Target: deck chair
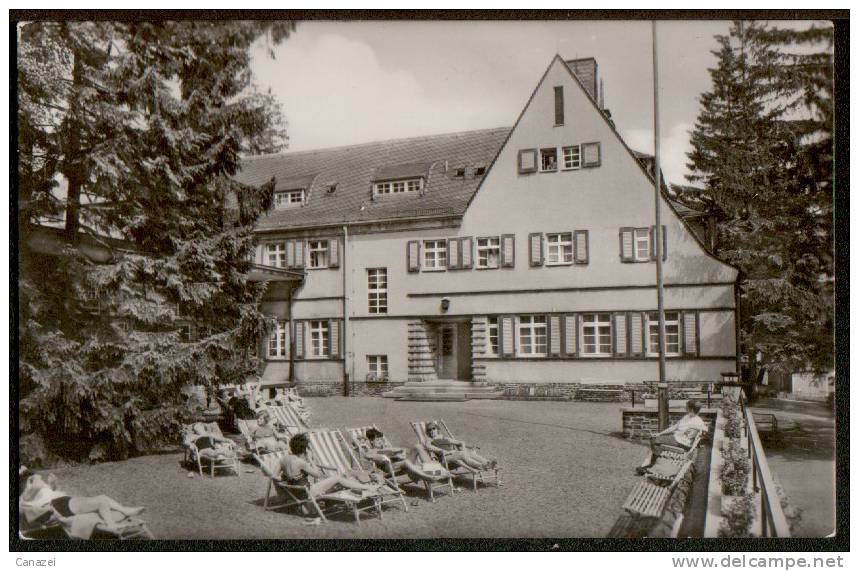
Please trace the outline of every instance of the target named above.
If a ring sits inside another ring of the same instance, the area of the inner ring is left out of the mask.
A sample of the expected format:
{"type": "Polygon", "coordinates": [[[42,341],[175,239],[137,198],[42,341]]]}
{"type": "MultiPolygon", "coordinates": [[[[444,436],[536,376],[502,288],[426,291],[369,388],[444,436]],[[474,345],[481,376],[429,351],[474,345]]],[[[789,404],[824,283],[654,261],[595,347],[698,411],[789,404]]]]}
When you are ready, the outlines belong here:
{"type": "Polygon", "coordinates": [[[290,454],[286,451],[280,451],[261,455],[255,454],[254,458],[269,481],[263,506],[267,510],[277,510],[297,507],[301,509],[303,513],[315,513],[323,522],[328,521],[326,514],[330,514],[347,511],[352,513],[356,523],[360,523],[360,514],[366,511],[375,510],[381,518],[380,496],[364,498],[348,490],[342,490],[321,494],[314,496],[311,492],[309,485],[289,485],[279,478],[281,471],[280,464],[283,458],[290,454]],[[272,497],[284,500],[273,504],[272,497]]]}
{"type": "Polygon", "coordinates": [[[120,540],[155,539],[144,520],[136,517],[128,517],[114,525],[109,525],[96,513],[77,515],[66,518],[60,516],[52,509],[42,510],[38,513],[34,512],[33,508],[19,507],[19,538],[24,539],[40,540],[49,539],[109,539],[120,540]]]}
{"type": "MultiPolygon", "coordinates": [[[[240,470],[238,464],[238,454],[232,441],[227,445],[229,450],[228,454],[216,454],[212,449],[198,449],[198,442],[201,438],[205,438],[206,434],[195,434],[191,425],[185,425],[183,432],[183,445],[185,453],[184,463],[197,466],[199,473],[202,477],[204,465],[208,467],[211,477],[215,477],[215,472],[219,470],[233,471],[236,475],[240,475],[240,470]]],[[[216,422],[206,424],[207,433],[215,436],[224,437],[216,422]]]]}
{"type": "MultiPolygon", "coordinates": [[[[246,447],[248,454],[263,454],[273,451],[267,450],[256,441],[253,436],[253,433],[259,426],[256,420],[250,420],[236,419],[236,425],[245,442],[246,447]]],[[[287,432],[290,436],[292,433],[287,432]]]]}
{"type": "Polygon", "coordinates": [[[306,431],[309,428],[306,422],[301,416],[295,408],[288,404],[280,406],[266,406],[272,414],[273,419],[291,435],[306,431]]]}
{"type": "MultiPolygon", "coordinates": [[[[382,467],[374,464],[382,469],[388,476],[399,484],[410,482],[425,485],[429,502],[435,502],[435,490],[448,486],[449,495],[453,494],[452,474],[448,472],[432,477],[419,477],[410,473],[403,468],[395,470],[391,459],[385,456],[385,463],[382,467]]],[[[374,425],[345,429],[354,452],[361,458],[361,447],[367,445],[366,433],[369,428],[378,428],[374,425]]],[[[382,441],[385,448],[391,449],[396,448],[390,442],[387,437],[383,436],[382,441]]]]}
{"type": "MultiPolygon", "coordinates": [[[[497,487],[500,486],[501,482],[499,473],[500,469],[498,467],[488,470],[482,470],[475,472],[459,467],[455,467],[451,468],[448,463],[448,454],[442,453],[439,458],[443,465],[455,476],[471,476],[473,492],[476,492],[478,480],[485,485],[487,484],[487,479],[493,479],[497,487]]],[[[425,446],[430,444],[429,440],[426,434],[426,425],[430,422],[435,422],[439,427],[443,435],[454,440],[455,438],[452,433],[446,425],[442,418],[431,421],[422,421],[412,422],[411,425],[418,439],[420,444],[425,446]]]]}
{"type": "MultiPolygon", "coordinates": [[[[362,467],[359,460],[341,432],[335,429],[312,429],[307,432],[310,453],[320,464],[334,468],[340,473],[346,475],[371,474],[362,467]]],[[[402,491],[395,480],[387,477],[383,472],[377,471],[383,477],[385,484],[381,490],[378,503],[380,508],[387,504],[399,504],[406,513],[408,508],[402,491]]],[[[380,509],[380,518],[383,516],[380,509]]]]}
{"type": "Polygon", "coordinates": [[[658,484],[646,479],[641,480],[633,489],[623,506],[624,510],[637,517],[660,517],[668,501],[679,483],[684,478],[687,471],[692,469],[693,461],[687,459],[668,486],[658,484]]]}

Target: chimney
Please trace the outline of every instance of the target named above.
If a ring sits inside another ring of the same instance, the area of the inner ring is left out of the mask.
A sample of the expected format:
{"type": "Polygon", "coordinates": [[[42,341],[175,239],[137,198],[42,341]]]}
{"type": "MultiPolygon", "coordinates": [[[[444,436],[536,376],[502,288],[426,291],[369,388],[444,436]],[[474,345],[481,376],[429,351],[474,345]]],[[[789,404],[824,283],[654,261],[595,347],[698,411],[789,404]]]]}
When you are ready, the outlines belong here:
{"type": "Polygon", "coordinates": [[[601,103],[602,97],[598,97],[600,89],[598,88],[597,61],[592,57],[567,60],[565,62],[582,84],[589,95],[596,103],[601,103]]]}

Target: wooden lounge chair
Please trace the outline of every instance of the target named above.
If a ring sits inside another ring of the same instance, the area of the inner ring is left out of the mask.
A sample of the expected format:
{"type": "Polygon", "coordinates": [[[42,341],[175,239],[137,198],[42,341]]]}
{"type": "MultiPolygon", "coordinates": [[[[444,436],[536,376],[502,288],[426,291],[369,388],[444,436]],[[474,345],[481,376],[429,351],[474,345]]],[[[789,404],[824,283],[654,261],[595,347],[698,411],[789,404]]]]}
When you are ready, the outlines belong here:
{"type": "MultiPolygon", "coordinates": [[[[362,468],[359,460],[341,432],[335,429],[314,429],[307,432],[309,447],[310,452],[320,464],[334,468],[341,474],[360,478],[366,476],[372,479],[372,473],[362,468]]],[[[379,508],[390,503],[398,504],[407,512],[408,508],[402,491],[395,480],[376,470],[375,473],[380,475],[384,482],[379,499],[379,508]]]]}
{"type": "MultiPolygon", "coordinates": [[[[666,458],[681,463],[687,460],[694,460],[697,453],[697,449],[704,435],[703,432],[696,430],[689,449],[687,449],[679,445],[660,444],[657,448],[657,454],[659,458],[666,458]]],[[[648,451],[640,467],[645,467],[651,464],[652,456],[652,452],[648,451]]]]}
{"type": "Polygon", "coordinates": [[[185,464],[189,463],[197,466],[199,474],[203,476],[203,466],[207,465],[211,476],[214,477],[217,470],[233,471],[236,475],[240,475],[240,470],[238,464],[238,454],[232,441],[227,446],[230,452],[226,454],[215,453],[212,449],[198,449],[198,442],[201,438],[205,438],[208,434],[223,438],[223,434],[215,421],[205,425],[207,434],[197,434],[193,432],[193,425],[185,425],[183,432],[183,443],[185,454],[185,464]]]}
{"type": "Polygon", "coordinates": [[[280,479],[281,470],[280,465],[283,458],[289,455],[287,450],[253,456],[268,480],[268,484],[263,509],[270,510],[286,509],[297,507],[301,509],[304,514],[315,514],[324,522],[329,520],[326,515],[345,511],[352,512],[356,523],[360,523],[360,516],[364,511],[375,510],[381,516],[380,496],[365,498],[349,490],[342,490],[321,494],[314,496],[311,492],[310,485],[290,485],[280,479]],[[274,492],[275,497],[284,500],[275,504],[271,500],[274,492]]]}
{"type": "MultiPolygon", "coordinates": [[[[452,468],[448,463],[449,453],[443,453],[439,455],[439,460],[452,475],[457,476],[471,476],[472,486],[473,491],[476,492],[478,480],[486,486],[488,479],[494,480],[496,486],[500,486],[501,482],[499,473],[500,469],[496,467],[489,470],[471,470],[457,466],[452,468]]],[[[443,435],[451,439],[456,439],[450,430],[442,419],[437,420],[412,422],[411,425],[418,439],[420,444],[426,447],[430,442],[426,432],[426,425],[430,422],[434,422],[439,428],[443,435]]]]}
{"type": "Polygon", "coordinates": [[[155,539],[144,520],[136,517],[127,517],[114,525],[110,525],[103,521],[98,514],[92,513],[77,515],[66,518],[60,516],[52,509],[47,510],[38,515],[34,515],[30,509],[20,508],[19,513],[19,535],[21,539],[35,540],[58,539],[103,539],[122,540],[155,539]]]}
{"type": "Polygon", "coordinates": [[[680,481],[684,478],[687,471],[691,469],[693,464],[692,460],[686,460],[669,485],[661,485],[646,479],[641,480],[633,489],[622,508],[633,515],[640,517],[660,517],[667,503],[680,481]]]}
{"type": "MultiPolygon", "coordinates": [[[[452,476],[450,472],[429,477],[412,475],[402,467],[396,471],[392,461],[388,456],[381,455],[384,459],[384,466],[379,466],[388,476],[399,484],[410,482],[424,485],[427,491],[428,499],[431,503],[435,501],[435,490],[441,488],[448,487],[448,494],[453,495],[453,487],[452,476]]],[[[348,437],[356,454],[361,458],[361,447],[367,445],[366,433],[369,428],[377,429],[375,425],[346,429],[348,437]]],[[[382,440],[384,448],[391,449],[397,448],[390,443],[387,437],[383,435],[382,440]]]]}

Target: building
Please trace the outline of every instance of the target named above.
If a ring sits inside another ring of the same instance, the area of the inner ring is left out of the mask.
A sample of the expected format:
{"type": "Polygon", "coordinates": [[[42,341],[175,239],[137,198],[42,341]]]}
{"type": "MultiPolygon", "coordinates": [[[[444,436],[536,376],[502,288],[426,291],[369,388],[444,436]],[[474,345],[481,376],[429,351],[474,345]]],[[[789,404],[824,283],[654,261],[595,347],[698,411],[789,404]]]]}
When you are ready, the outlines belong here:
{"type": "MultiPolygon", "coordinates": [[[[634,153],[624,143],[601,104],[595,59],[566,61],[555,56],[512,128],[493,129],[249,158],[236,179],[252,185],[276,178],[275,207],[258,224],[257,266],[305,271],[303,281],[271,281],[263,310],[279,319],[278,328],[261,348],[266,360],[263,383],[271,385],[293,381],[308,392],[377,392],[408,381],[452,380],[496,384],[635,382],[658,378],[653,178],[645,157],[634,153]]],[[[667,198],[662,198],[667,374],[669,380],[711,382],[737,367],[736,270],[710,254],[667,198]]]]}

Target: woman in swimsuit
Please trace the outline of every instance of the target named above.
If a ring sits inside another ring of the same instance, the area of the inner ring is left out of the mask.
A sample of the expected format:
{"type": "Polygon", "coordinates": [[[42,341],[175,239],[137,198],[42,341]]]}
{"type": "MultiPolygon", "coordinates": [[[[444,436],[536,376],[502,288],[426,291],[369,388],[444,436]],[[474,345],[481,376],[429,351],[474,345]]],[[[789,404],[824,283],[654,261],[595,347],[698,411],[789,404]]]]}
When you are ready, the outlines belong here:
{"type": "Polygon", "coordinates": [[[336,470],[335,468],[312,462],[308,456],[308,442],[306,433],[301,433],[292,437],[289,443],[291,454],[284,457],[281,463],[283,481],[289,485],[309,485],[311,495],[316,496],[330,491],[337,486],[361,493],[366,492],[370,495],[380,490],[379,484],[365,484],[351,478],[338,474],[326,476],[323,469],[336,470]],[[308,477],[314,478],[315,482],[311,483],[308,477]]]}
{"type": "Polygon", "coordinates": [[[92,513],[97,513],[107,525],[116,525],[122,518],[116,517],[116,512],[126,517],[138,515],[144,511],[144,507],[127,507],[120,504],[108,496],[102,495],[91,497],[73,496],[65,492],[56,490],[56,480],[52,474],[47,479],[24,467],[19,476],[19,486],[22,491],[20,497],[22,504],[34,507],[51,508],[61,517],[66,518],[76,515],[92,513]]]}
{"type": "Polygon", "coordinates": [[[447,460],[463,468],[472,472],[492,469],[497,466],[497,461],[493,459],[488,459],[478,454],[473,450],[466,447],[464,442],[450,438],[442,437],[438,426],[433,421],[426,424],[426,434],[428,438],[426,446],[431,452],[445,456],[447,460]]]}

